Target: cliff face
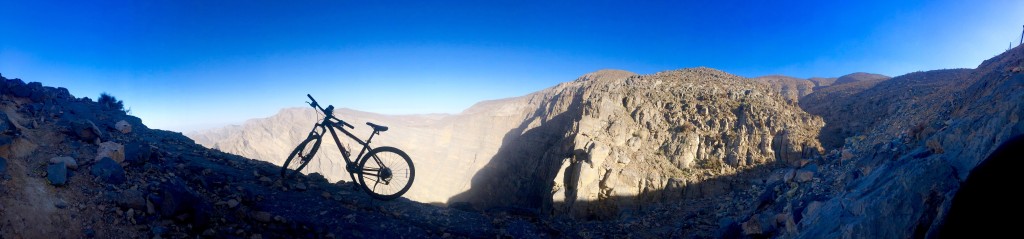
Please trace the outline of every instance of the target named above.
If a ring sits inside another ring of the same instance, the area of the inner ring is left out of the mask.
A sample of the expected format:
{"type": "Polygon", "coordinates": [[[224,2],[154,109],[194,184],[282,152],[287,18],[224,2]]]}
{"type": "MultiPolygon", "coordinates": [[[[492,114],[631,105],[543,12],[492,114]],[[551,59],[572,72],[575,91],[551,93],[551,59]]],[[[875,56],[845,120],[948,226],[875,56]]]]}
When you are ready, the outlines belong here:
{"type": "Polygon", "coordinates": [[[636,209],[640,204],[680,199],[687,192],[693,197],[717,193],[725,188],[700,188],[686,186],[756,166],[777,162],[798,165],[818,154],[820,148],[814,138],[823,121],[799,110],[795,105],[787,104],[778,93],[761,83],[707,68],[695,68],[642,76],[575,81],[542,92],[549,95],[548,100],[517,129],[508,133],[502,149],[474,178],[472,188],[467,192],[453,197],[450,202],[468,202],[479,208],[508,207],[535,208],[582,217],[610,218],[618,215],[619,211],[636,209]]]}

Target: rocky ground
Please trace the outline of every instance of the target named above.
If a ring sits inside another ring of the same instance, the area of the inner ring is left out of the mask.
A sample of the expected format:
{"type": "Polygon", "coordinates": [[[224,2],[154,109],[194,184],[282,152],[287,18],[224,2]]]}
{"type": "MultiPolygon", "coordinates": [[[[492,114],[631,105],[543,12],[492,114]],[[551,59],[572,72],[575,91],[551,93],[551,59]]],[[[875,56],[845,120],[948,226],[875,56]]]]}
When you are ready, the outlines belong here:
{"type": "Polygon", "coordinates": [[[533,237],[558,236],[559,231],[538,218],[499,213],[487,214],[462,211],[399,199],[392,201],[373,200],[350,183],[332,183],[315,175],[282,182],[276,176],[280,169],[272,164],[204,148],[179,133],[148,129],[139,119],[86,98],[75,98],[62,88],[55,88],[4,78],[0,80],[1,129],[0,170],[0,238],[192,238],[197,237],[224,238],[348,238],[493,237],[503,235],[515,237],[533,237]]]}

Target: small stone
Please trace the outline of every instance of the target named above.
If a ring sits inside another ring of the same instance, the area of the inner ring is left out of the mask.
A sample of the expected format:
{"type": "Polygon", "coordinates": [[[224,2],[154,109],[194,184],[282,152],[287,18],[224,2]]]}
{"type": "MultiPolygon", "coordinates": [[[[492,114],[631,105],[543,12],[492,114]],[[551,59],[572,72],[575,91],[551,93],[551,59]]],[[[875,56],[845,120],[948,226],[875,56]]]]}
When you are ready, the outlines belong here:
{"type": "Polygon", "coordinates": [[[61,157],[54,157],[49,160],[50,164],[55,164],[63,162],[67,168],[68,168],[73,170],[78,168],[78,164],[76,160],[71,157],[63,156],[61,157]]]}
{"type": "Polygon", "coordinates": [[[63,162],[58,163],[47,166],[47,178],[52,185],[59,186],[66,185],[67,181],[67,168],[63,162]]]}
{"type": "Polygon", "coordinates": [[[250,236],[249,239],[261,239],[263,238],[261,234],[254,234],[250,236]]]}
{"type": "Polygon", "coordinates": [[[797,170],[795,177],[796,182],[807,182],[812,180],[814,175],[813,171],[801,169],[802,170],[797,170]]]}
{"type": "Polygon", "coordinates": [[[274,221],[281,222],[285,222],[285,220],[282,216],[276,215],[278,216],[274,216],[274,221]]]}
{"type": "Polygon", "coordinates": [[[307,189],[307,186],[303,183],[296,183],[293,187],[298,190],[302,191],[307,189]]]}
{"type": "Polygon", "coordinates": [[[150,200],[146,200],[146,210],[147,214],[155,214],[156,212],[155,210],[155,206],[150,200]]]}
{"type": "Polygon", "coordinates": [[[159,236],[162,235],[166,233],[168,229],[166,227],[158,225],[151,227],[151,231],[155,236],[159,236]]]}
{"type": "Polygon", "coordinates": [[[90,228],[85,228],[87,229],[83,229],[83,234],[88,238],[94,238],[96,233],[94,229],[90,228]]]}
{"type": "Polygon", "coordinates": [[[212,237],[216,235],[216,231],[215,231],[211,228],[212,229],[207,229],[203,231],[201,235],[205,237],[212,237]]]}
{"type": "Polygon", "coordinates": [[[252,216],[255,220],[266,223],[271,222],[272,218],[273,220],[273,215],[268,212],[261,211],[257,211],[252,214],[252,216]]]}
{"type": "Polygon", "coordinates": [[[234,199],[231,199],[226,202],[226,203],[229,208],[234,208],[238,206],[240,202],[238,200],[234,199]]]}
{"type": "Polygon", "coordinates": [[[791,169],[789,169],[785,171],[783,175],[783,181],[786,182],[791,182],[795,176],[795,170],[791,169]]]}
{"type": "Polygon", "coordinates": [[[59,199],[59,198],[55,200],[54,205],[56,208],[63,209],[67,207],[69,207],[68,206],[67,202],[62,199],[59,199]]]}
{"type": "Polygon", "coordinates": [[[741,224],[742,230],[744,235],[748,235],[748,236],[752,235],[763,234],[762,227],[758,218],[759,215],[754,215],[747,221],[741,224]]]}
{"type": "Polygon", "coordinates": [[[330,193],[325,191],[326,192],[322,192],[321,195],[323,197],[326,199],[328,199],[332,196],[331,195],[330,193]]]}
{"type": "Polygon", "coordinates": [[[263,176],[262,175],[259,179],[259,181],[264,182],[270,182],[272,181],[269,177],[263,176]]]}

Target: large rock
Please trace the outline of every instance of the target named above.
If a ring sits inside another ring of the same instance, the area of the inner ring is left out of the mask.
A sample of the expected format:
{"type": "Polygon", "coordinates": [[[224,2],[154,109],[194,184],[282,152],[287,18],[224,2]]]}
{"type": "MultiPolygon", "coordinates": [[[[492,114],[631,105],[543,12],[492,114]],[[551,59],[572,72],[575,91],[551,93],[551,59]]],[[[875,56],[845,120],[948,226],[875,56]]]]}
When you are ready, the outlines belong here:
{"type": "Polygon", "coordinates": [[[126,181],[126,177],[124,168],[119,164],[112,159],[105,157],[92,166],[91,170],[91,174],[97,177],[100,181],[111,184],[121,184],[126,181]]]}
{"type": "Polygon", "coordinates": [[[212,207],[208,202],[203,200],[199,193],[187,185],[184,181],[177,177],[173,177],[166,182],[161,183],[156,194],[150,195],[149,199],[157,208],[160,215],[166,218],[171,218],[182,219],[200,224],[204,224],[203,222],[208,220],[206,211],[212,207]]]}
{"type": "Polygon", "coordinates": [[[49,182],[53,185],[57,186],[61,186],[67,184],[67,168],[63,162],[54,164],[50,164],[47,168],[47,178],[49,182]]]}
{"type": "Polygon", "coordinates": [[[124,120],[122,120],[115,123],[115,129],[116,129],[122,133],[124,133],[126,134],[131,132],[132,130],[132,125],[126,121],[124,120]]]}
{"type": "Polygon", "coordinates": [[[97,155],[95,160],[99,160],[103,158],[110,158],[119,163],[123,162],[125,158],[125,150],[123,145],[113,142],[108,141],[99,144],[99,148],[97,150],[97,155]]]}
{"type": "Polygon", "coordinates": [[[154,157],[153,147],[148,144],[144,143],[131,143],[125,146],[125,162],[131,163],[142,162],[146,162],[154,157]]]}
{"type": "Polygon", "coordinates": [[[81,120],[79,121],[75,121],[71,123],[71,128],[75,137],[76,135],[80,140],[91,143],[101,140],[103,135],[99,128],[90,120],[81,120]]]}

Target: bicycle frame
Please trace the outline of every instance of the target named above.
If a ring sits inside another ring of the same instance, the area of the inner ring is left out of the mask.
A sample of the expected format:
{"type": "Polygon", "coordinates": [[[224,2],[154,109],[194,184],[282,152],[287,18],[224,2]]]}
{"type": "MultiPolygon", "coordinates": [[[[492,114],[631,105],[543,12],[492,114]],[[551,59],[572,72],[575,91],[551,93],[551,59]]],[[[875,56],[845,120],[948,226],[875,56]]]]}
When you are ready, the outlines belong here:
{"type": "Polygon", "coordinates": [[[319,127],[318,139],[322,141],[323,134],[330,131],[332,138],[341,152],[343,157],[346,162],[346,168],[350,173],[354,173],[357,171],[354,166],[357,161],[350,159],[350,153],[341,143],[336,129],[341,131],[345,135],[352,139],[362,146],[362,148],[355,159],[358,160],[367,152],[373,148],[368,144],[370,144],[374,135],[378,134],[376,131],[370,135],[365,142],[347,130],[340,126],[341,122],[335,122],[336,118],[329,114],[325,116],[325,118],[314,125],[313,131],[316,132],[319,127]]]}

